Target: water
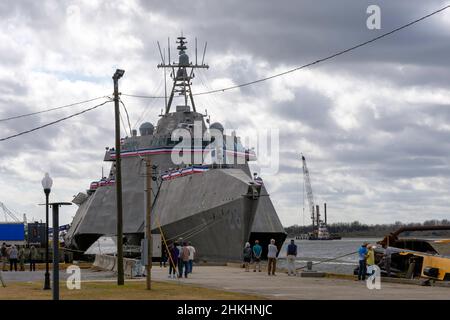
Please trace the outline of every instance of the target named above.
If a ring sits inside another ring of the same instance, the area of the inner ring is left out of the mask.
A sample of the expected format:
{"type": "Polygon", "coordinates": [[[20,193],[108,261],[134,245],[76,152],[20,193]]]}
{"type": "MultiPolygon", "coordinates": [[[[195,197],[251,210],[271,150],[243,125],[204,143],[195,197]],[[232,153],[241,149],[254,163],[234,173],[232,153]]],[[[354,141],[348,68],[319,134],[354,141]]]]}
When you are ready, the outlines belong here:
{"type": "MultiPolygon", "coordinates": [[[[357,251],[360,245],[365,242],[374,244],[381,239],[379,238],[344,238],[340,240],[329,240],[325,241],[317,240],[295,240],[295,243],[298,247],[298,255],[296,265],[298,267],[305,266],[308,261],[312,261],[314,264],[326,260],[342,256],[357,251]]],[[[358,263],[358,257],[356,253],[328,262],[324,262],[317,265],[313,265],[313,270],[337,273],[352,274],[358,263]]],[[[291,239],[286,239],[279,255],[280,260],[278,264],[282,267],[286,265],[285,261],[287,245],[289,244],[291,239]]]]}
{"type": "MultiPolygon", "coordinates": [[[[308,261],[315,263],[341,256],[357,251],[360,245],[365,242],[375,244],[381,238],[344,238],[340,240],[322,241],[318,240],[313,241],[309,240],[294,240],[298,248],[298,256],[296,266],[298,267],[305,266],[308,261]]],[[[356,253],[332,261],[326,262],[313,266],[313,270],[338,273],[352,274],[354,269],[358,263],[358,258],[356,253]]],[[[106,254],[112,254],[116,252],[116,244],[113,238],[109,237],[101,237],[85,252],[88,254],[95,254],[99,253],[106,254]]],[[[278,265],[281,267],[285,267],[286,249],[291,239],[289,238],[284,243],[280,253],[278,265]]]]}

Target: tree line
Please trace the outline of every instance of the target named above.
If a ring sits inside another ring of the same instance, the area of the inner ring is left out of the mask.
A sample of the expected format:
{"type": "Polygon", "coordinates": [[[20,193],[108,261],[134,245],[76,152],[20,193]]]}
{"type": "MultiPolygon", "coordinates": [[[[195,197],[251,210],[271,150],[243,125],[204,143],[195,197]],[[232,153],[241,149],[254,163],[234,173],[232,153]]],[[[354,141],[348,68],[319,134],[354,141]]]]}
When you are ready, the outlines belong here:
{"type": "MultiPolygon", "coordinates": [[[[347,223],[343,222],[328,224],[328,231],[333,234],[337,234],[343,237],[382,237],[402,227],[419,226],[450,225],[450,221],[446,219],[441,220],[428,220],[421,223],[403,223],[399,221],[392,224],[379,224],[371,225],[363,224],[358,221],[355,221],[347,223]]],[[[287,232],[289,237],[312,232],[312,225],[306,226],[292,225],[294,226],[285,227],[285,231],[287,232]]],[[[401,236],[450,236],[450,231],[443,230],[445,231],[433,231],[405,232],[401,236]]]]}

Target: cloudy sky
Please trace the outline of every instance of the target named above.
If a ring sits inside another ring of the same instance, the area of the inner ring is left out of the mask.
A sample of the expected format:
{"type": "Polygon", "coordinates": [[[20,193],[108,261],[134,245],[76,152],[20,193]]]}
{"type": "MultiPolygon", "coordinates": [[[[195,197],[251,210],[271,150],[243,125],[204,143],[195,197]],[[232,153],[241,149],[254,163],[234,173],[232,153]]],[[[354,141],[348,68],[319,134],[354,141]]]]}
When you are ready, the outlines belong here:
{"type": "MultiPolygon", "coordinates": [[[[196,103],[199,110],[208,109],[212,121],[219,121],[245,135],[262,128],[278,129],[280,137],[280,167],[277,174],[262,176],[284,226],[310,222],[302,215],[303,195],[300,152],[307,156],[316,203],[328,202],[330,222],[358,220],[370,224],[400,221],[407,222],[449,218],[450,184],[450,9],[412,27],[345,55],[305,70],[249,87],[197,98],[196,103]]],[[[365,1],[361,0],[211,1],[105,1],[26,1],[0,1],[0,119],[105,95],[112,94],[112,75],[117,67],[127,70],[119,88],[123,93],[157,95],[164,94],[163,72],[155,67],[160,60],[156,40],[167,46],[167,36],[174,40],[182,31],[192,46],[197,36],[200,48],[208,41],[207,60],[210,70],[198,72],[194,84],[194,91],[198,92],[251,81],[310,62],[374,37],[446,5],[448,1],[429,0],[365,1]],[[381,7],[381,30],[370,30],[366,27],[367,7],[375,3],[381,7]]],[[[27,213],[28,218],[43,219],[41,179],[47,170],[55,180],[51,200],[69,201],[102,174],[104,147],[114,145],[113,104],[108,104],[100,108],[60,124],[0,143],[0,201],[19,214],[27,213]]],[[[0,122],[0,138],[46,123],[93,105],[97,102],[20,119],[0,122]]],[[[138,127],[143,120],[156,123],[163,100],[122,97],[129,111],[132,125],[138,127]]],[[[62,209],[61,223],[69,223],[76,210],[75,206],[62,209]]]]}

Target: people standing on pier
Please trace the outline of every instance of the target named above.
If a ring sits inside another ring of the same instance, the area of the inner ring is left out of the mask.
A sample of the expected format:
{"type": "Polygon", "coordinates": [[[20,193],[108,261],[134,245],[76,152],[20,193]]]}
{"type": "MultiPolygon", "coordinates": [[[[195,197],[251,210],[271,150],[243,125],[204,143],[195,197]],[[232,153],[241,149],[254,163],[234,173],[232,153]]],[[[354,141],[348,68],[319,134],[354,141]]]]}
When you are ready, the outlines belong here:
{"type": "Polygon", "coordinates": [[[251,261],[252,254],[252,250],[249,242],[246,242],[245,246],[243,250],[243,259],[246,273],[247,272],[249,272],[249,265],[251,261]]]}
{"type": "MultiPolygon", "coordinates": [[[[182,263],[183,265],[185,278],[188,278],[189,268],[189,254],[188,243],[184,241],[181,254],[182,263]]],[[[182,275],[182,272],[181,273],[182,275]]]]}
{"type": "Polygon", "coordinates": [[[29,255],[30,257],[30,271],[36,271],[36,261],[38,258],[38,254],[37,249],[33,246],[31,246],[29,255]]]}
{"type": "Polygon", "coordinates": [[[278,249],[275,244],[275,239],[271,239],[270,242],[270,244],[268,246],[268,256],[267,254],[268,260],[268,275],[274,275],[275,277],[276,267],[276,261],[277,257],[278,249]]]}
{"type": "Polygon", "coordinates": [[[18,251],[15,245],[12,245],[12,246],[9,253],[10,269],[10,271],[12,271],[14,266],[14,271],[17,272],[18,253],[18,251]]]}
{"type": "Polygon", "coordinates": [[[21,246],[18,252],[19,266],[19,270],[21,271],[25,271],[25,251],[24,246],[21,246]]]}
{"type": "Polygon", "coordinates": [[[258,272],[261,272],[261,260],[262,248],[259,244],[259,240],[255,240],[255,243],[252,249],[253,255],[253,260],[255,264],[253,272],[254,271],[255,273],[258,266],[258,272]]]}
{"type": "Polygon", "coordinates": [[[189,257],[189,261],[188,266],[189,264],[189,273],[192,273],[193,269],[193,263],[195,256],[196,252],[195,247],[193,247],[191,242],[188,242],[189,257]]]}
{"type": "Polygon", "coordinates": [[[173,244],[171,244],[169,248],[170,259],[169,262],[169,278],[176,278],[176,272],[178,261],[179,251],[177,247],[177,243],[173,244]]]}
{"type": "Polygon", "coordinates": [[[0,253],[1,252],[0,256],[1,256],[2,267],[2,271],[7,271],[6,262],[7,264],[8,256],[8,252],[7,247],[5,241],[2,245],[1,249],[0,253]]]}
{"type": "Polygon", "coordinates": [[[296,276],[295,260],[297,256],[297,246],[294,239],[292,239],[290,244],[287,247],[287,260],[288,272],[288,276],[294,275],[292,276],[296,276]]]}
{"type": "Polygon", "coordinates": [[[367,243],[363,243],[358,250],[359,261],[358,280],[365,280],[367,271],[366,265],[366,261],[368,252],[367,247],[368,244],[367,243]]]}

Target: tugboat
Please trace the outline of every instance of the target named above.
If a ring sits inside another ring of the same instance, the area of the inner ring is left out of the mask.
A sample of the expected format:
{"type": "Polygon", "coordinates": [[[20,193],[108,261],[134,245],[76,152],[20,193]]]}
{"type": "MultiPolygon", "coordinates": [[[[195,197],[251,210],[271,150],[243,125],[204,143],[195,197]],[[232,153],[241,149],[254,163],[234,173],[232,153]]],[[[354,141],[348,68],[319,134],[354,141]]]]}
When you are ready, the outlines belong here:
{"type": "Polygon", "coordinates": [[[311,214],[312,226],[312,232],[295,237],[298,239],[317,240],[340,240],[341,236],[334,234],[330,234],[327,227],[327,206],[324,202],[324,220],[320,219],[319,205],[315,205],[313,193],[310,178],[309,171],[306,164],[306,160],[302,153],[301,157],[302,159],[303,167],[304,185],[306,190],[308,202],[311,214]]]}
{"type": "MultiPolygon", "coordinates": [[[[131,137],[123,138],[122,149],[123,230],[128,244],[139,245],[144,235],[145,206],[144,201],[145,160],[149,159],[154,167],[154,179],[151,183],[154,191],[152,198],[151,223],[152,233],[161,233],[169,243],[181,239],[192,242],[197,250],[199,259],[203,261],[240,261],[245,242],[258,239],[265,250],[271,238],[275,239],[280,248],[286,238],[286,234],[261,178],[252,175],[248,162],[257,159],[253,151],[243,146],[234,132],[226,134],[224,126],[218,122],[208,125],[210,121],[205,121],[206,115],[198,112],[191,85],[195,76],[194,69],[208,69],[209,65],[189,61],[186,37],[177,37],[178,62],[171,62],[169,52],[169,63],[162,62],[158,67],[170,69],[173,85],[163,112],[156,126],[149,122],[142,123],[138,131],[133,129],[131,137]],[[183,103],[173,107],[175,95],[182,96],[183,103]],[[203,140],[204,136],[211,137],[210,141],[203,140]]],[[[109,178],[94,182],[86,193],[82,192],[75,197],[74,201],[79,207],[65,238],[66,244],[73,249],[85,251],[101,236],[114,236],[116,232],[115,159],[115,151],[112,147],[105,152],[104,161],[111,163],[109,178]]]]}

